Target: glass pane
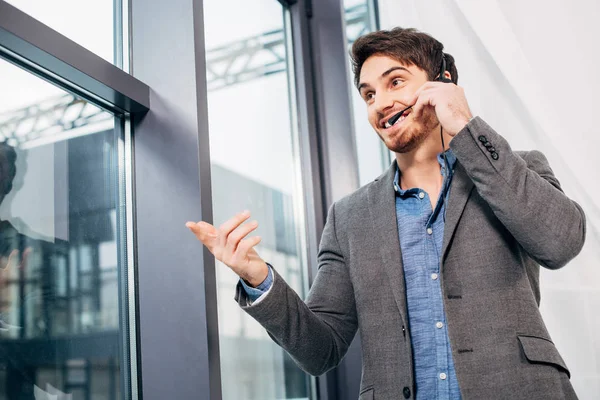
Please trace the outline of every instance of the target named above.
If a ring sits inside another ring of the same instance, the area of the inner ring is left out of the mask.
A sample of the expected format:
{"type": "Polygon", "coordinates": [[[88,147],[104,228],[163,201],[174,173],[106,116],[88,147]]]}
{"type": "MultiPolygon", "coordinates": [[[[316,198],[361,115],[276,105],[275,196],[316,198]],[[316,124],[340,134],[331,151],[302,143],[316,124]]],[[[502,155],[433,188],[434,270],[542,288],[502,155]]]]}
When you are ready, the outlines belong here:
{"type": "Polygon", "coordinates": [[[115,60],[115,53],[120,53],[120,44],[123,36],[117,32],[121,30],[121,23],[115,20],[115,8],[118,12],[116,15],[120,15],[122,0],[96,0],[92,1],[70,0],[54,0],[50,1],[38,0],[4,0],[12,5],[77,43],[108,61],[121,67],[120,62],[121,55],[115,60]]]}
{"type": "MultiPolygon", "coordinates": [[[[305,276],[306,266],[300,242],[304,237],[304,220],[301,215],[302,199],[299,185],[296,131],[292,129],[294,117],[288,81],[287,20],[289,16],[275,0],[252,1],[238,0],[226,2],[207,0],[205,6],[209,116],[212,170],[214,222],[220,224],[242,210],[248,209],[260,224],[256,234],[263,238],[257,250],[263,258],[273,264],[286,280],[302,297],[308,284],[305,276]]],[[[219,324],[223,399],[311,399],[312,379],[300,370],[286,353],[271,340],[263,328],[240,309],[233,299],[237,278],[225,265],[217,264],[219,324]]]]}
{"type": "MultiPolygon", "coordinates": [[[[357,154],[359,169],[359,178],[361,186],[370,182],[382,173],[391,163],[390,153],[368,122],[365,102],[361,98],[354,84],[354,78],[350,67],[350,73],[349,78],[350,90],[352,98],[357,154]]],[[[349,48],[358,37],[376,29],[375,9],[373,0],[344,0],[346,31],[349,48]]]]}
{"type": "Polygon", "coordinates": [[[126,270],[121,261],[123,245],[116,240],[123,237],[117,147],[120,136],[115,133],[115,117],[0,59],[0,85],[3,89],[0,106],[0,399],[125,399],[121,385],[123,369],[120,345],[123,332],[119,317],[121,306],[118,273],[126,270]]]}

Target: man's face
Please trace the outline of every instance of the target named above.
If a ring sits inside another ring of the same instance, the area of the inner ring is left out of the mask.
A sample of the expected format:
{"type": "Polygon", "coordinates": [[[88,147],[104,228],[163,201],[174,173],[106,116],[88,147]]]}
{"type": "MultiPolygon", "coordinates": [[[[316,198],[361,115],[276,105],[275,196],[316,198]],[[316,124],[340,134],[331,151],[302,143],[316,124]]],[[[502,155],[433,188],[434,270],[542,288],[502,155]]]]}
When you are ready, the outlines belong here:
{"type": "Polygon", "coordinates": [[[437,125],[438,121],[433,109],[426,107],[418,121],[412,117],[412,109],[407,110],[399,120],[391,127],[386,127],[386,121],[407,107],[413,105],[412,98],[415,93],[428,79],[425,71],[413,65],[407,65],[385,55],[373,55],[364,62],[360,73],[359,88],[361,96],[367,105],[368,118],[371,125],[390,150],[399,153],[407,153],[417,148],[437,125]]]}

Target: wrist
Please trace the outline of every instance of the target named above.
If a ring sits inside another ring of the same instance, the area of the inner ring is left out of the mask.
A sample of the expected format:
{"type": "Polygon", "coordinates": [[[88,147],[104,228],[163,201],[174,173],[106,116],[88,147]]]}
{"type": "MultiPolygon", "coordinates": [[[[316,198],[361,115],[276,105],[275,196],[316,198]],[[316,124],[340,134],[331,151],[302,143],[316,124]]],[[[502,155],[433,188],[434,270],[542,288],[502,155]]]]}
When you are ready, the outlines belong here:
{"type": "Polygon", "coordinates": [[[242,278],[250,287],[255,288],[264,282],[267,278],[269,274],[269,268],[267,264],[263,262],[261,268],[254,272],[248,274],[242,278]]]}
{"type": "Polygon", "coordinates": [[[465,128],[468,123],[472,121],[475,117],[469,114],[468,116],[462,117],[456,121],[456,123],[455,128],[453,132],[448,132],[450,136],[454,137],[455,136],[465,128]]]}

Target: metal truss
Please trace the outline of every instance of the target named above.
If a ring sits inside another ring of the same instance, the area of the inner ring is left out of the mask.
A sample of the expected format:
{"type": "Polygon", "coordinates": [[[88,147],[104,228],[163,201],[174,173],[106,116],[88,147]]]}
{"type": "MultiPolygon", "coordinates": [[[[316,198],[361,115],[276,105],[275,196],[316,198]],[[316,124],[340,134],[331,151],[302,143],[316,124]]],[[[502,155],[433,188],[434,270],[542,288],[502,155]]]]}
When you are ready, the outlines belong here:
{"type": "MultiPolygon", "coordinates": [[[[57,96],[18,110],[0,114],[0,141],[6,140],[12,145],[21,147],[29,143],[30,145],[41,139],[53,137],[78,128],[86,127],[85,132],[93,132],[94,127],[106,128],[113,118],[110,114],[92,105],[69,94],[57,96]]],[[[285,32],[281,30],[275,30],[207,50],[207,82],[209,91],[216,91],[227,87],[286,71],[287,64],[285,32]]],[[[352,43],[356,38],[368,32],[370,28],[370,11],[368,6],[364,4],[351,7],[345,10],[348,43],[352,43]]]]}
{"type": "MultiPolygon", "coordinates": [[[[286,63],[285,32],[281,30],[275,30],[239,41],[221,46],[207,51],[207,72],[208,90],[212,91],[254,79],[285,71],[286,63]]],[[[352,43],[360,36],[370,31],[370,17],[368,5],[362,4],[346,9],[345,13],[348,43],[352,43]]]]}
{"type": "Polygon", "coordinates": [[[114,117],[84,100],[79,99],[69,94],[50,98],[33,105],[8,113],[0,114],[0,140],[7,140],[9,144],[16,146],[35,141],[39,139],[60,134],[78,128],[107,121],[114,117]]]}

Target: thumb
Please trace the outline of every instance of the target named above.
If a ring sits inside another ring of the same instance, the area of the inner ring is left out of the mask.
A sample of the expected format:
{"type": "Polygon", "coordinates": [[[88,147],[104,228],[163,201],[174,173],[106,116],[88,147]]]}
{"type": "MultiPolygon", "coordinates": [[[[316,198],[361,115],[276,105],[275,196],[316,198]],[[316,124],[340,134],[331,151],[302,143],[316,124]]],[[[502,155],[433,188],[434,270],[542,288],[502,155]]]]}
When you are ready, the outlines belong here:
{"type": "Polygon", "coordinates": [[[212,225],[208,223],[203,221],[195,222],[187,221],[186,226],[191,232],[195,234],[196,237],[206,245],[211,239],[215,239],[217,237],[217,233],[216,228],[212,225]]]}

